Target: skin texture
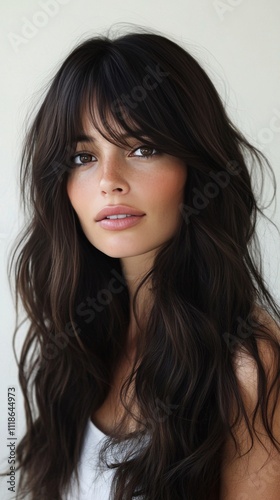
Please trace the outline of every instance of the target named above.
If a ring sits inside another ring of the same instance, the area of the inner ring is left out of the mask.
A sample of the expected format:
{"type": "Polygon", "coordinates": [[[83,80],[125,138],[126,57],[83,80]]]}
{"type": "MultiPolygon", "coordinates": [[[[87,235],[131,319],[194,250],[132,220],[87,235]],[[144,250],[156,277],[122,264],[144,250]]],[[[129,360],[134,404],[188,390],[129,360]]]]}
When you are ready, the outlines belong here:
{"type": "MultiPolygon", "coordinates": [[[[233,441],[230,436],[225,445],[224,452],[224,458],[221,473],[221,481],[220,500],[278,500],[280,489],[280,454],[271,444],[261,421],[260,412],[257,413],[256,426],[263,446],[254,438],[254,445],[249,453],[241,457],[236,454],[233,441]]],[[[243,353],[235,359],[235,370],[242,393],[246,409],[251,416],[257,401],[257,393],[258,379],[256,365],[250,357],[243,353]]],[[[258,347],[263,365],[268,378],[268,388],[270,388],[277,369],[273,352],[265,342],[259,341],[258,347]]],[[[251,445],[249,434],[243,420],[234,432],[242,454],[248,450],[251,445]]],[[[255,309],[260,319],[266,323],[271,333],[280,341],[280,332],[279,328],[268,314],[260,309],[255,309]]],[[[280,401],[278,394],[272,430],[274,435],[280,444],[280,401]]],[[[272,392],[273,396],[269,406],[269,415],[272,414],[272,403],[277,395],[276,387],[272,392]]]]}
{"type": "MultiPolygon", "coordinates": [[[[139,277],[150,269],[157,249],[175,234],[181,218],[179,206],[183,199],[184,186],[187,178],[187,168],[184,161],[167,154],[150,155],[156,150],[149,149],[150,156],[146,159],[140,150],[134,150],[143,145],[133,138],[130,139],[131,148],[127,149],[119,147],[109,142],[85,119],[84,124],[84,133],[95,138],[94,142],[77,143],[76,153],[85,152],[93,156],[86,165],[76,166],[70,174],[68,179],[67,190],[70,201],[80,221],[83,231],[90,242],[101,251],[109,256],[121,259],[121,263],[131,291],[132,292],[139,277]],[[137,226],[118,231],[110,231],[101,227],[94,219],[99,211],[106,205],[124,204],[137,209],[146,214],[137,226]]],[[[81,163],[81,157],[76,160],[81,163]]]]}

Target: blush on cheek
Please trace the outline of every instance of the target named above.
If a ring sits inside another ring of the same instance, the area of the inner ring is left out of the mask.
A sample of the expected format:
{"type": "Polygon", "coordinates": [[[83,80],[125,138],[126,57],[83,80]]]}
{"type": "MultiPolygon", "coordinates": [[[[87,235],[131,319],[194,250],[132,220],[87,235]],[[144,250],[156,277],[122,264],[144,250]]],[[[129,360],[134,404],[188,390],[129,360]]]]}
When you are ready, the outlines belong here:
{"type": "Polygon", "coordinates": [[[84,197],[83,197],[81,192],[77,187],[75,182],[71,179],[67,181],[66,190],[70,202],[74,210],[78,213],[80,207],[83,201],[84,197]]]}

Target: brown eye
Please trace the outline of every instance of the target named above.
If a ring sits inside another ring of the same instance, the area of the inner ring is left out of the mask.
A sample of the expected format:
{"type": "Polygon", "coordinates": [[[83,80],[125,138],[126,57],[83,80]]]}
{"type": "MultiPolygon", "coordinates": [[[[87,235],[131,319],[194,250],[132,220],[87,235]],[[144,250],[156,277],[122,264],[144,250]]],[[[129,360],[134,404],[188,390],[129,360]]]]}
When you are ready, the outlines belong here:
{"type": "Polygon", "coordinates": [[[73,157],[73,164],[76,165],[86,165],[91,162],[93,161],[94,156],[87,153],[79,153],[73,157]]]}
{"type": "Polygon", "coordinates": [[[158,150],[155,149],[155,148],[148,146],[144,145],[139,147],[135,150],[134,151],[134,155],[136,151],[140,151],[141,153],[140,155],[136,154],[135,156],[137,156],[147,158],[155,155],[158,154],[158,150]],[[152,152],[155,151],[154,153],[152,152]]]}
{"type": "Polygon", "coordinates": [[[91,156],[87,154],[82,154],[84,155],[80,155],[81,162],[83,163],[87,163],[92,160],[90,160],[91,156]]]}

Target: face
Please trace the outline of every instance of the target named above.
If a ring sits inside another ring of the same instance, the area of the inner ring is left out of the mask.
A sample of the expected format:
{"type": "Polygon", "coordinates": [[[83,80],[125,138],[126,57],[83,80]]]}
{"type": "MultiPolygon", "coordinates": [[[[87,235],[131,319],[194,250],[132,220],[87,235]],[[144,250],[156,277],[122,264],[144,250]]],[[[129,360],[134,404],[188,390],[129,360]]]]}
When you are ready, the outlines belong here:
{"type": "Polygon", "coordinates": [[[137,256],[145,254],[154,254],[157,249],[175,235],[182,216],[179,209],[179,205],[183,200],[184,187],[187,176],[187,170],[184,161],[158,151],[133,138],[129,138],[130,148],[119,147],[109,142],[86,120],[84,124],[84,133],[88,136],[87,140],[78,143],[73,161],[73,168],[69,175],[67,183],[67,192],[71,203],[79,219],[83,232],[92,245],[107,255],[116,258],[121,258],[137,256]],[[99,212],[107,206],[126,205],[126,209],[121,210],[121,214],[128,214],[132,208],[145,215],[128,218],[123,218],[115,220],[97,221],[99,212]]]}

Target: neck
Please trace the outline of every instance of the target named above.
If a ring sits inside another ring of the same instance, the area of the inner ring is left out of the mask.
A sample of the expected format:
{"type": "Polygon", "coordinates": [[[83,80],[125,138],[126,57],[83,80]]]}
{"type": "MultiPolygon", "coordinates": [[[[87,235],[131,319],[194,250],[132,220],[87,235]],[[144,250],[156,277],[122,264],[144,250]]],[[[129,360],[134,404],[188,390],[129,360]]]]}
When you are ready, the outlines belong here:
{"type": "Polygon", "coordinates": [[[122,258],[121,263],[124,275],[126,279],[130,297],[130,322],[128,334],[128,340],[129,344],[134,345],[137,337],[141,332],[141,328],[144,327],[146,317],[152,302],[152,296],[150,288],[150,276],[141,287],[137,295],[136,302],[136,314],[140,326],[138,328],[133,309],[133,300],[135,296],[137,288],[143,278],[150,270],[152,266],[154,256],[154,252],[149,252],[145,254],[137,256],[122,258]]]}

